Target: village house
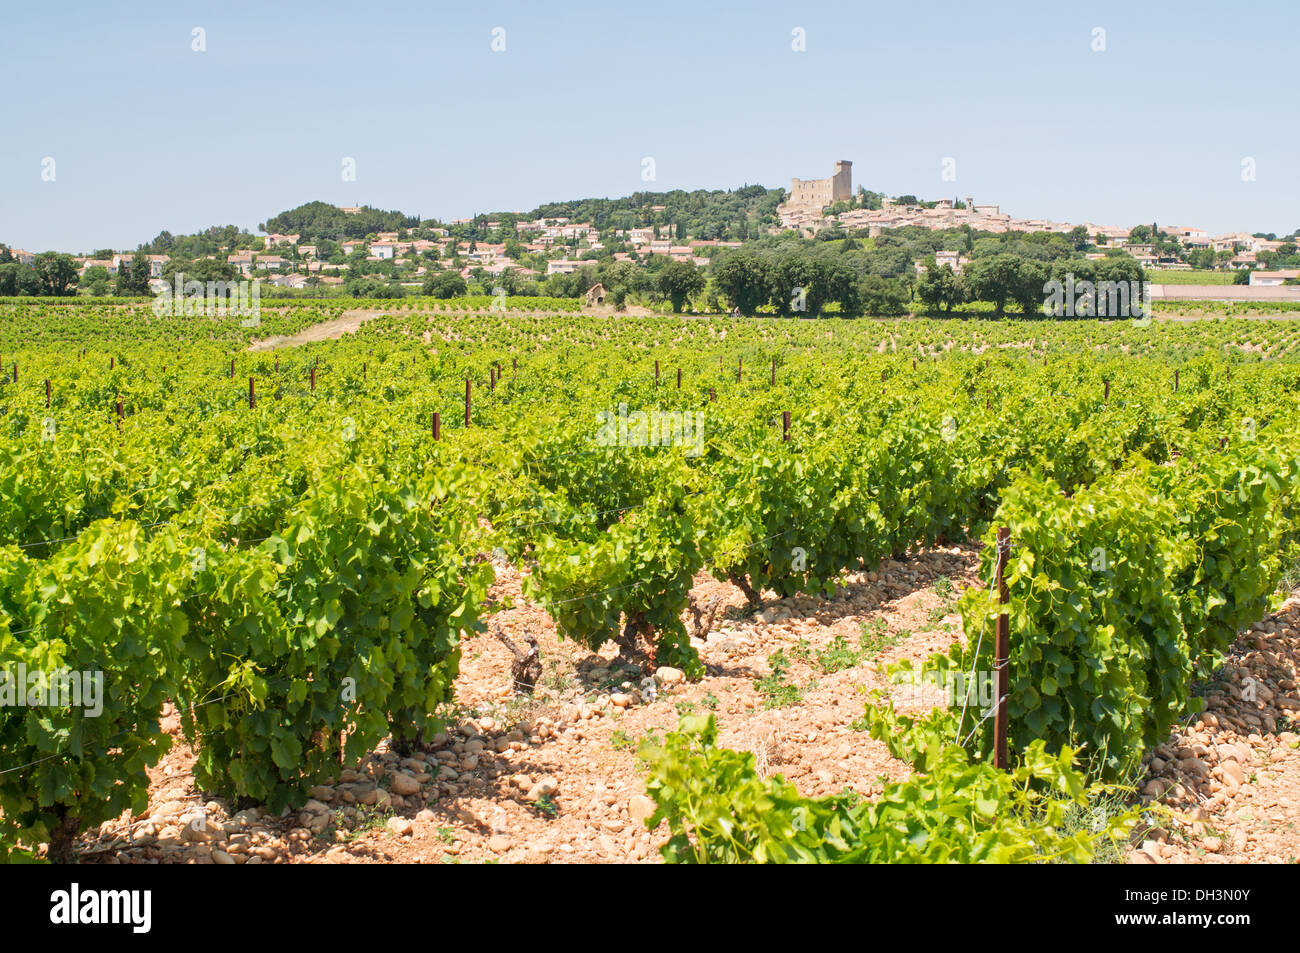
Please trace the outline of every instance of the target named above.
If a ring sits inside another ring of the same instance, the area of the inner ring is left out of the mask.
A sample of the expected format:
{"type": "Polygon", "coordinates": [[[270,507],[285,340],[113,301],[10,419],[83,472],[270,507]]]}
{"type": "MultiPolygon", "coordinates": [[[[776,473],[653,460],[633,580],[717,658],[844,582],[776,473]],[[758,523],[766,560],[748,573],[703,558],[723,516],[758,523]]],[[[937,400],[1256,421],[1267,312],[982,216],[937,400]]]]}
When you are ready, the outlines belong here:
{"type": "Polygon", "coordinates": [[[504,244],[477,243],[472,251],[466,251],[463,256],[470,260],[483,263],[488,263],[504,257],[504,244]]]}
{"type": "Polygon", "coordinates": [[[580,240],[595,241],[598,237],[598,230],[591,226],[586,224],[563,226],[559,231],[559,237],[571,240],[580,240]]]}
{"type": "Polygon", "coordinates": [[[1101,244],[1114,241],[1121,241],[1127,239],[1130,229],[1110,226],[1100,226],[1089,223],[1084,226],[1089,238],[1093,239],[1094,243],[1101,244]]]}
{"type": "Polygon", "coordinates": [[[79,274],[84,275],[85,271],[92,267],[102,267],[106,269],[110,275],[116,274],[116,266],[112,259],[85,259],[79,267],[79,274]]]}
{"type": "MultiPolygon", "coordinates": [[[[164,268],[170,260],[170,256],[162,255],[146,255],[150,268],[150,278],[157,278],[161,276],[164,268]]],[[[114,254],[109,271],[110,275],[115,275],[124,267],[129,268],[134,258],[137,253],[114,254]]]]}
{"type": "Polygon", "coordinates": [[[942,250],[936,252],[935,257],[937,267],[941,268],[946,265],[950,267],[957,274],[961,274],[969,259],[963,256],[959,252],[942,250]]]}
{"type": "Polygon", "coordinates": [[[561,274],[572,274],[581,267],[586,266],[595,266],[597,262],[591,261],[583,261],[563,259],[557,259],[547,263],[546,275],[561,274]]]}
{"type": "MultiPolygon", "coordinates": [[[[969,263],[969,259],[958,252],[942,250],[935,253],[936,268],[942,269],[946,264],[955,274],[962,274],[965,266],[969,263]]],[[[923,275],[927,273],[928,267],[918,262],[914,266],[918,275],[923,275]]]]}
{"type": "Polygon", "coordinates": [[[1255,287],[1274,287],[1283,285],[1289,280],[1293,281],[1300,280],[1300,269],[1292,269],[1288,270],[1266,271],[1252,271],[1249,277],[1249,285],[1255,287]]]}
{"type": "Polygon", "coordinates": [[[1243,249],[1253,250],[1253,237],[1247,233],[1235,232],[1217,236],[1211,241],[1211,246],[1215,252],[1237,252],[1243,249]]]}

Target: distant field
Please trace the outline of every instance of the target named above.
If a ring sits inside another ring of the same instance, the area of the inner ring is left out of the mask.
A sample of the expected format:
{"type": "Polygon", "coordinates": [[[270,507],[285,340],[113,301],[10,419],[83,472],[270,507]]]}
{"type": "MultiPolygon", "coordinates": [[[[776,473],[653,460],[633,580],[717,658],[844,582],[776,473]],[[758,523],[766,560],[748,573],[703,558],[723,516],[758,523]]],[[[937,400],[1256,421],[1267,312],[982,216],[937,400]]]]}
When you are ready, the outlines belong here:
{"type": "Polygon", "coordinates": [[[1154,283],[1173,284],[1230,285],[1234,276],[1232,272],[1205,270],[1185,270],[1151,269],[1147,272],[1150,280],[1154,283]]]}

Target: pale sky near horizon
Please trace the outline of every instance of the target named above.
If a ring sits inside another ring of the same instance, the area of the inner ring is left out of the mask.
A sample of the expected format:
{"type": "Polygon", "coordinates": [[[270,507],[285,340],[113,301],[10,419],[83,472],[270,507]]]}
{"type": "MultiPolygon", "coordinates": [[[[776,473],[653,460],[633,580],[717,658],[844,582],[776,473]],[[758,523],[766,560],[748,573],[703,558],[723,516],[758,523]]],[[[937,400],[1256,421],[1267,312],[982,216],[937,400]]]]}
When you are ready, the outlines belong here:
{"type": "Polygon", "coordinates": [[[544,202],[676,189],[733,188],[749,183],[788,188],[791,177],[824,178],[837,158],[853,160],[853,186],[929,198],[970,196],[1017,216],[1128,226],[1142,222],[1284,234],[1300,227],[1300,137],[1294,56],[1300,5],[1285,2],[848,4],[805,0],[798,2],[600,4],[588,2],[358,3],[141,2],[114,11],[99,3],[14,5],[1,20],[0,67],[7,116],[0,126],[0,242],[34,251],[134,247],[166,229],[178,234],[229,223],[249,228],[307,200],[369,205],[440,219],[535,207],[544,202]],[[342,180],[343,159],[355,159],[356,181],[342,180]],[[655,181],[642,180],[643,158],[654,159],[655,181]],[[944,158],[955,159],[956,181],[943,179],[944,158]],[[205,51],[193,51],[195,27],[204,30],[205,51]],[[806,50],[792,50],[795,29],[804,31],[806,50]],[[504,29],[505,50],[491,49],[497,27],[504,29]],[[1255,181],[1242,181],[1246,158],[1253,160],[1255,181]],[[1094,51],[1096,28],[1104,29],[1105,51],[1094,51]]]}

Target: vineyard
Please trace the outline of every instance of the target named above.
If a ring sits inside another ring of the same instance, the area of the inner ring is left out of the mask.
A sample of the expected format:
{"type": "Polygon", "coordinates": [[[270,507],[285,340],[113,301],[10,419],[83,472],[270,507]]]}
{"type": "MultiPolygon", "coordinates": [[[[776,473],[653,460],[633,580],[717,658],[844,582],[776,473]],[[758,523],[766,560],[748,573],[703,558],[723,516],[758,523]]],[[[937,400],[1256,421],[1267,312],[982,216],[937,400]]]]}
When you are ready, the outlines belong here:
{"type": "MultiPolygon", "coordinates": [[[[277,349],[255,345],[340,317],[342,303],[263,304],[259,318],[154,315],[147,305],[0,304],[0,669],[103,674],[101,710],[11,701],[0,707],[0,850],[12,859],[149,859],[247,862],[235,839],[250,817],[271,818],[285,858],[328,857],[360,837],[431,841],[435,858],[507,855],[516,848],[481,815],[517,811],[546,850],[515,859],[665,859],[669,861],[1087,861],[1119,858],[1181,808],[1162,766],[1202,760],[1171,738],[1210,725],[1217,701],[1243,702],[1242,633],[1269,634],[1257,708],[1240,729],[1293,752],[1297,702],[1289,589],[1300,583],[1300,325],[1282,318],[1178,321],[814,321],[595,317],[490,300],[360,302],[381,313],[340,338],[277,349]],[[787,745],[833,739],[841,755],[792,782],[760,734],[784,731],[787,745]],[[985,674],[1005,674],[1010,771],[994,767],[994,700],[971,693],[985,674]],[[546,836],[593,805],[594,854],[546,836]],[[967,686],[939,704],[907,704],[897,689],[923,683],[967,686]],[[158,788],[180,781],[193,806],[160,812],[158,788]],[[1002,673],[993,634],[999,615],[1008,619],[1011,652],[1002,673]],[[456,830],[482,829],[481,848],[451,847],[456,830]],[[998,528],[1010,529],[999,598],[998,528]]],[[[1219,796],[1207,769],[1201,809],[1219,796]]]]}

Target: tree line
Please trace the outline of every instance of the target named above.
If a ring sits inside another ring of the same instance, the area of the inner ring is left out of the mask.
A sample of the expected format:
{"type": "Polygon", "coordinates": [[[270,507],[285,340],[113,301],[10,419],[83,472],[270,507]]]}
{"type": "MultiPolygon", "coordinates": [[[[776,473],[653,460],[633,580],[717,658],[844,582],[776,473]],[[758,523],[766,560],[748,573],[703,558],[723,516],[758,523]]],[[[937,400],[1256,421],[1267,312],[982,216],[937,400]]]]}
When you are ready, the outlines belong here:
{"type": "Polygon", "coordinates": [[[48,296],[55,297],[75,294],[78,278],[77,264],[70,255],[54,252],[46,252],[36,255],[32,264],[25,264],[15,259],[10,249],[4,245],[0,245],[0,296],[48,296]]]}
{"type": "MultiPolygon", "coordinates": [[[[829,309],[843,315],[901,316],[919,307],[932,313],[948,313],[970,302],[989,302],[998,317],[1010,306],[1028,314],[1041,312],[1048,282],[1072,276],[1076,282],[1141,282],[1145,274],[1133,257],[1116,253],[1096,261],[1081,256],[1074,236],[1042,233],[990,236],[959,229],[946,232],[900,229],[870,239],[770,236],[734,250],[720,250],[706,268],[657,254],[641,261],[596,258],[569,275],[529,276],[509,269],[496,276],[476,268],[465,278],[455,269],[433,271],[424,278],[418,293],[443,298],[502,291],[511,296],[581,297],[597,283],[604,287],[604,301],[617,308],[634,301],[666,302],[676,313],[693,304],[697,310],[816,317],[829,309]],[[935,251],[947,249],[971,256],[962,273],[935,265],[935,251]],[[914,264],[918,259],[927,263],[920,279],[914,264]]],[[[143,296],[149,293],[150,263],[142,249],[112,277],[103,266],[92,266],[78,279],[76,262],[67,254],[44,252],[29,266],[16,261],[7,247],[0,246],[0,296],[67,296],[81,289],[93,295],[143,296]]],[[[393,275],[367,274],[358,263],[349,273],[344,293],[367,298],[400,297],[410,293],[393,275]]],[[[178,273],[200,280],[235,280],[235,268],[223,260],[172,258],[161,275],[168,282],[178,273]]]]}
{"type": "Polygon", "coordinates": [[[949,313],[966,302],[981,301],[994,304],[994,315],[1001,318],[1010,302],[1025,314],[1042,313],[1049,282],[1055,281],[1064,285],[1069,278],[1079,287],[1104,283],[1125,284],[1144,281],[1142,265],[1128,255],[1117,255],[1097,260],[1082,258],[1064,258],[1050,262],[1002,253],[972,260],[960,275],[948,263],[938,268],[932,258],[916,289],[916,296],[928,311],[949,313]]]}

